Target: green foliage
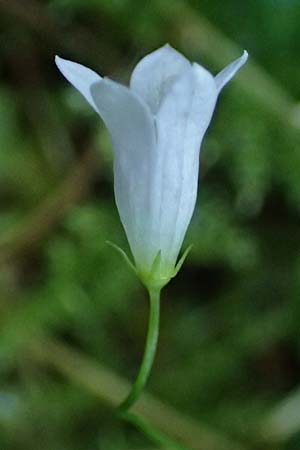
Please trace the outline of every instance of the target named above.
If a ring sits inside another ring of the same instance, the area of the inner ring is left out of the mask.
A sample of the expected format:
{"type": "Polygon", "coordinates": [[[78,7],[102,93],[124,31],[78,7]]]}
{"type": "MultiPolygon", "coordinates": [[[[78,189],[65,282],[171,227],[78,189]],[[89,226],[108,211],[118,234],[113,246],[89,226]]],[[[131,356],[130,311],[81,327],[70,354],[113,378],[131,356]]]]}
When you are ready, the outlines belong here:
{"type": "MultiPolygon", "coordinates": [[[[56,371],[37,362],[28,350],[29,342],[49,334],[130,379],[134,378],[141,357],[147,322],[146,291],[105,241],[112,241],[130,253],[114,204],[110,142],[99,120],[61,77],[53,63],[54,53],[80,61],[113,78],[126,82],[131,69],[141,55],[167,42],[214,69],[222,66],[225,55],[247,47],[251,60],[224,93],[202,148],[200,190],[197,207],[185,242],[193,247],[179,274],[163,292],[161,336],[158,355],[149,384],[150,391],[211,429],[243,444],[247,450],[297,450],[299,426],[272,442],[267,417],[296,388],[299,380],[300,264],[299,198],[300,192],[299,73],[299,6],[296,1],[224,2],[214,0],[182,2],[124,0],[54,0],[41,3],[31,0],[23,2],[0,2],[1,45],[0,50],[0,323],[0,448],[6,450],[122,450],[145,449],[149,444],[144,437],[114,417],[109,407],[56,371]],[[52,196],[56,207],[43,208],[52,196]],[[84,155],[93,153],[92,164],[84,155]],[[29,223],[31,228],[30,241],[26,232],[29,223]],[[207,29],[210,34],[198,39],[207,29]],[[72,178],[79,165],[79,174],[72,178]]],[[[296,420],[294,407],[286,426],[296,420]]]]}

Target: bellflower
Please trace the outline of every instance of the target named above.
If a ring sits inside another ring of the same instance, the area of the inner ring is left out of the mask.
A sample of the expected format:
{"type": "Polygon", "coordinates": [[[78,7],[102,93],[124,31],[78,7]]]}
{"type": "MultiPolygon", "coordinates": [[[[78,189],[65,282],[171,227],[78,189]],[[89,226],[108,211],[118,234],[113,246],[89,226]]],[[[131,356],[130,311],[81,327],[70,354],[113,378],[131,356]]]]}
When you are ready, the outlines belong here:
{"type": "Polygon", "coordinates": [[[197,193],[200,145],[211,119],[219,93],[224,86],[236,73],[247,60],[247,52],[224,69],[215,77],[198,63],[191,63],[181,54],[167,44],[142,59],[135,68],[131,76],[130,87],[126,87],[107,78],[103,78],[93,71],[79,64],[56,57],[56,63],[59,69],[66,78],[86,99],[103,120],[110,133],[114,154],[114,186],[116,202],[135,262],[137,272],[146,285],[156,284],[160,286],[166,284],[176,271],[176,263],[183,240],[194,210],[197,193]]]}

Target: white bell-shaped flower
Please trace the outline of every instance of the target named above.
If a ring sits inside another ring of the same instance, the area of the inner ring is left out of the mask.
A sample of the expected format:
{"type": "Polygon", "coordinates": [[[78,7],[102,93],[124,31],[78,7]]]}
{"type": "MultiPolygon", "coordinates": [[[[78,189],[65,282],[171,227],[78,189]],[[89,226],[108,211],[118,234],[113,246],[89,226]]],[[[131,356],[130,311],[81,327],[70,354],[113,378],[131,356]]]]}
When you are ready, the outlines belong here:
{"type": "Polygon", "coordinates": [[[210,122],[219,92],[247,60],[247,52],[224,69],[215,77],[198,63],[190,63],[185,57],[167,44],[142,59],[135,68],[132,74],[129,88],[115,82],[107,78],[103,78],[91,70],[79,64],[56,57],[56,63],[61,72],[72,85],[76,87],[101,117],[110,132],[114,154],[114,184],[116,201],[122,223],[125,229],[138,272],[145,284],[162,286],[174,275],[176,263],[186,231],[194,210],[197,194],[200,146],[206,130],[210,122]]]}

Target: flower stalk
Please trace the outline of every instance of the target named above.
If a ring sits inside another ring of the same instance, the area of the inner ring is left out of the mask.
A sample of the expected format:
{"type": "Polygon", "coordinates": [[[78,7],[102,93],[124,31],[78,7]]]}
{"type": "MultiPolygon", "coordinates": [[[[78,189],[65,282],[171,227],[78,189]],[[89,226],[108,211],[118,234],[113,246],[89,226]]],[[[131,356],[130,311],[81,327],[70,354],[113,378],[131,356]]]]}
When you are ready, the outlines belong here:
{"type": "Polygon", "coordinates": [[[119,408],[120,414],[130,409],[138,399],[144,388],[149,377],[154,360],[156,352],[158,340],[159,330],[160,306],[160,289],[151,289],[149,292],[149,300],[150,308],[149,321],[144,354],[137,377],[128,396],[121,404],[119,408]]]}
{"type": "Polygon", "coordinates": [[[149,304],[150,306],[148,328],[144,353],[138,374],[127,397],[123,401],[117,409],[117,415],[127,422],[132,424],[144,434],[154,444],[170,450],[188,450],[188,449],[167,436],[143,418],[132,412],[132,408],[139,398],[143,391],[149,377],[153,364],[156,353],[159,333],[160,307],[160,300],[161,288],[153,288],[149,290],[149,304]]]}

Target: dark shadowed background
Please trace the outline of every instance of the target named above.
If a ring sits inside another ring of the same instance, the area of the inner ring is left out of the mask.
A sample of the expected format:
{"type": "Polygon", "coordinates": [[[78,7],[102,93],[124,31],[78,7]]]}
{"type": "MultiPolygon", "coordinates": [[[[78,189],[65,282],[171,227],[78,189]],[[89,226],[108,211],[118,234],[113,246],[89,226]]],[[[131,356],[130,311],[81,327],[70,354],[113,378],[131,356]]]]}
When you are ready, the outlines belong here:
{"type": "Polygon", "coordinates": [[[126,380],[133,380],[141,358],[147,322],[147,293],[105,241],[110,240],[128,249],[114,202],[110,139],[100,119],[77,92],[63,78],[54,65],[54,54],[86,64],[100,73],[127,84],[132,69],[142,56],[167,42],[215,73],[247,49],[250,55],[248,63],[222,93],[201,152],[201,176],[198,202],[184,245],[195,244],[180,274],[163,292],[161,333],[158,353],[148,387],[152,397],[144,399],[139,409],[162,429],[197,450],[300,450],[300,298],[300,65],[300,3],[295,0],[267,0],[242,2],[238,0],[149,1],[131,0],[0,0],[0,371],[0,450],[154,450],[144,436],[113,416],[113,408],[127,392],[126,380]]]}

